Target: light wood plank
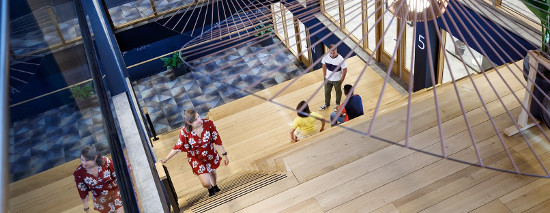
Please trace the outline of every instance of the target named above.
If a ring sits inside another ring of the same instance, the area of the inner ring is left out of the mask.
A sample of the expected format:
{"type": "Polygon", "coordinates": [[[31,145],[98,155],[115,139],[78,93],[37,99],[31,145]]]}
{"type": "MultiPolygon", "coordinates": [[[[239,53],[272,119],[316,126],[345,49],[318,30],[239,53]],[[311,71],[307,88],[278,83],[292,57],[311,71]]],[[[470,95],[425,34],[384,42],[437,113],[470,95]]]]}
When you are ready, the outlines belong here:
{"type": "MultiPolygon", "coordinates": [[[[376,177],[370,177],[371,174],[363,176],[352,182],[344,184],[333,190],[330,190],[318,196],[318,200],[325,210],[330,210],[336,212],[342,212],[351,211],[355,209],[359,211],[371,211],[380,207],[385,203],[392,202],[406,195],[415,191],[451,174],[467,167],[469,165],[446,161],[436,161],[441,159],[433,157],[430,159],[422,160],[426,155],[422,153],[415,153],[407,157],[407,161],[414,162],[421,162],[421,167],[407,166],[398,167],[397,165],[389,165],[382,169],[410,172],[412,174],[399,175],[395,172],[383,175],[373,174],[376,177]],[[372,184],[370,179],[383,176],[385,179],[379,184],[372,184]],[[357,193],[346,196],[347,194],[341,195],[345,192],[354,191],[357,193]],[[361,191],[367,191],[368,193],[362,195],[361,191]],[[359,190],[353,188],[356,186],[359,190]],[[356,200],[354,196],[357,196],[356,200]]],[[[458,152],[458,155],[466,155],[471,151],[466,148],[470,145],[460,142],[464,137],[459,134],[448,140],[447,143],[454,143],[448,151],[450,153],[458,152]]],[[[426,149],[432,152],[438,149],[439,144],[434,144],[426,149]]]]}
{"type": "Polygon", "coordinates": [[[550,199],[548,196],[550,193],[550,182],[546,179],[538,179],[531,183],[530,183],[523,187],[499,198],[502,203],[513,212],[523,212],[540,204],[550,199]]]}
{"type": "Polygon", "coordinates": [[[386,205],[373,211],[373,213],[400,213],[400,212],[395,206],[393,203],[390,203],[386,205]]]}
{"type": "Polygon", "coordinates": [[[532,213],[547,212],[550,208],[550,200],[548,200],[524,212],[527,213],[532,213]]]}
{"type": "Polygon", "coordinates": [[[505,206],[500,200],[496,199],[472,211],[472,213],[508,213],[513,212],[505,206]]]}
{"type": "Polygon", "coordinates": [[[313,198],[312,198],[290,207],[280,212],[283,213],[284,213],[305,212],[303,213],[312,212],[310,213],[318,212],[322,212],[323,210],[319,205],[317,201],[313,198]]]}

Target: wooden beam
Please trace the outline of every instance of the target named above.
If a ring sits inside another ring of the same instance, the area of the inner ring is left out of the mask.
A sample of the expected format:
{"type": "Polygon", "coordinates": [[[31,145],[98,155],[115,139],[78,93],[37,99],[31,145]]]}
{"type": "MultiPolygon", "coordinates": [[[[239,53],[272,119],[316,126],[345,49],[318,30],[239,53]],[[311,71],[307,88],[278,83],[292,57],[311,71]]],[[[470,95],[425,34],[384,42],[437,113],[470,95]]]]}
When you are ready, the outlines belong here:
{"type": "Polygon", "coordinates": [[[440,29],[441,38],[439,48],[438,59],[438,63],[436,68],[437,72],[437,77],[436,84],[441,84],[442,82],[444,71],[445,52],[446,36],[446,32],[444,29],[440,29]]]}
{"type": "MultiPolygon", "coordinates": [[[[383,10],[381,9],[376,11],[375,16],[375,20],[377,20],[381,18],[380,22],[375,26],[375,39],[376,43],[381,39],[383,39],[382,35],[384,31],[384,27],[383,10]]],[[[379,47],[375,52],[376,60],[380,62],[381,60],[382,51],[384,47],[384,42],[382,41],[380,46],[379,47]]],[[[375,6],[375,8],[383,8],[384,1],[376,1],[375,6]]]]}
{"type": "Polygon", "coordinates": [[[345,20],[344,5],[344,1],[342,0],[338,0],[339,11],[339,15],[340,19],[339,22],[342,29],[346,28],[345,27],[345,20]]]}

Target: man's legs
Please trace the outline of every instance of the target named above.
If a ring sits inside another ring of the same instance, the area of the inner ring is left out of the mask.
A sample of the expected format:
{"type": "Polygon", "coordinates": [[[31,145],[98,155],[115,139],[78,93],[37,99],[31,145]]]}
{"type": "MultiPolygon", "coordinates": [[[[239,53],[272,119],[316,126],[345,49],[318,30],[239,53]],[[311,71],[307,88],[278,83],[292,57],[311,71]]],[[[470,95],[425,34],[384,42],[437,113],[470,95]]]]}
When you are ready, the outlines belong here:
{"type": "Polygon", "coordinates": [[[327,81],[327,83],[325,85],[325,104],[326,106],[330,106],[331,92],[333,85],[331,81],[327,81]]]}
{"type": "Polygon", "coordinates": [[[335,88],[336,94],[336,105],[339,105],[341,100],[342,92],[342,82],[340,81],[334,81],[332,82],[335,88]]]}
{"type": "Polygon", "coordinates": [[[336,118],[333,117],[336,117],[336,112],[332,112],[330,116],[331,126],[337,125],[341,123],[344,123],[345,121],[345,117],[343,116],[339,116],[334,124],[335,125],[332,125],[332,121],[336,118]]]}

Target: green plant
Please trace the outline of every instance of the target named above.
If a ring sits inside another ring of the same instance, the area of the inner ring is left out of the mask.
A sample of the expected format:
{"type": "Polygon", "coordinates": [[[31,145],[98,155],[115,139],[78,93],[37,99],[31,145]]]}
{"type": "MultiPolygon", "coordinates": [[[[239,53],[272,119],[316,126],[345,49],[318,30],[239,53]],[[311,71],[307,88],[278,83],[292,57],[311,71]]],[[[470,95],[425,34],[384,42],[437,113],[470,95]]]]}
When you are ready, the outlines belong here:
{"type": "Polygon", "coordinates": [[[263,36],[263,35],[272,33],[274,30],[271,24],[265,25],[262,23],[260,23],[260,25],[255,27],[255,30],[258,32],[254,35],[257,36],[263,36]]]}
{"type": "Polygon", "coordinates": [[[83,84],[79,85],[69,88],[70,91],[72,95],[70,96],[73,98],[77,100],[83,100],[88,98],[95,94],[92,82],[90,82],[83,84]]]}
{"type": "Polygon", "coordinates": [[[161,58],[161,59],[164,63],[163,62],[163,67],[166,67],[167,69],[180,68],[183,63],[183,60],[187,59],[184,57],[180,58],[178,52],[174,52],[171,57],[169,57],[161,58]]]}

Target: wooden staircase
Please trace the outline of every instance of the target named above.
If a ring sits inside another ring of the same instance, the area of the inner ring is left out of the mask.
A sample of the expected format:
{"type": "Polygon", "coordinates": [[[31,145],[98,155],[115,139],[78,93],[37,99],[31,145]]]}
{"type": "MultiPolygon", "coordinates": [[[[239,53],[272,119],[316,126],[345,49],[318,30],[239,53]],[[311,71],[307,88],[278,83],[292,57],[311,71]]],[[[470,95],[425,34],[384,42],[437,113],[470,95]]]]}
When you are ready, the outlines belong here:
{"type": "MultiPolygon", "coordinates": [[[[234,177],[240,177],[259,172],[274,176],[283,175],[287,177],[265,187],[259,188],[250,194],[262,193],[268,195],[273,195],[280,190],[289,188],[299,183],[292,173],[288,173],[288,167],[284,162],[283,154],[292,154],[299,147],[305,148],[310,141],[315,141],[316,136],[298,143],[290,143],[289,133],[290,127],[289,125],[296,116],[295,111],[277,105],[262,99],[271,97],[289,84],[289,81],[213,109],[208,114],[209,119],[214,120],[230,159],[230,165],[226,167],[222,166],[218,169],[218,182],[221,187],[234,177]],[[263,190],[268,187],[274,187],[279,190],[263,190]]],[[[206,190],[202,188],[192,173],[186,162],[184,154],[179,154],[167,163],[175,187],[179,197],[179,202],[183,209],[194,211],[203,211],[198,206],[211,202],[217,203],[216,198],[202,198],[206,201],[198,203],[194,201],[196,196],[206,195],[206,190]]],[[[320,88],[322,88],[322,72],[318,70],[302,76],[272,101],[294,108],[299,101],[307,99],[320,88]]],[[[363,98],[366,117],[373,114],[374,101],[378,98],[383,80],[375,71],[369,70],[363,76],[356,90],[363,98]]],[[[170,151],[176,139],[178,132],[161,136],[161,140],[155,143],[155,150],[158,156],[162,158],[170,151]]],[[[365,64],[361,59],[354,57],[347,60],[349,71],[345,83],[352,83],[356,80],[365,64]]],[[[233,202],[240,204],[230,209],[239,210],[244,199],[250,205],[261,200],[259,196],[240,195],[230,202],[220,206],[231,206],[233,202]]],[[[387,92],[384,96],[384,105],[403,99],[402,95],[392,88],[387,88],[387,92]]],[[[310,109],[315,112],[323,103],[323,93],[321,89],[310,102],[310,109]]],[[[339,131],[327,124],[326,131],[321,135],[337,135],[339,131]]],[[[319,113],[328,119],[332,110],[327,110],[319,113]]],[[[222,187],[222,194],[226,195],[222,187]]],[[[245,189],[249,184],[244,184],[245,189]]]]}

